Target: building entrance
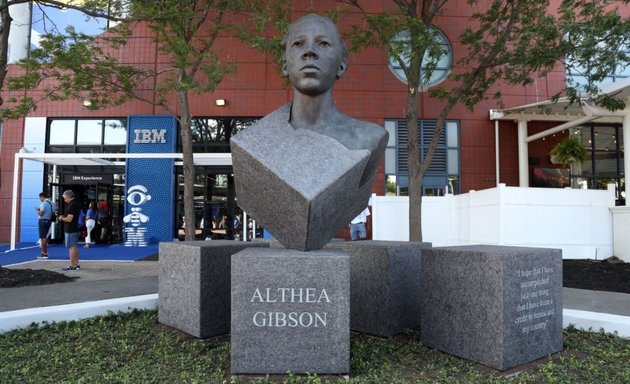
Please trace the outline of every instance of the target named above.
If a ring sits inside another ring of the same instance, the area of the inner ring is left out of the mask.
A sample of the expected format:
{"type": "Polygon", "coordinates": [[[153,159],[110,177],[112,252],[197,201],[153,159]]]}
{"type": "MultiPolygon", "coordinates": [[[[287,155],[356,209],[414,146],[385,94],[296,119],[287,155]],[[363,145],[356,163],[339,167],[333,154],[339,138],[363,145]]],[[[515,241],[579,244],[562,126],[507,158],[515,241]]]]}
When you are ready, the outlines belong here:
{"type": "MultiPolygon", "coordinates": [[[[61,184],[51,185],[51,187],[56,186],[57,195],[56,197],[58,214],[63,214],[65,207],[65,203],[62,197],[63,190],[72,190],[75,194],[76,198],[81,204],[84,211],[87,212],[90,203],[94,203],[97,208],[96,224],[91,233],[92,242],[99,244],[112,244],[122,242],[123,234],[122,215],[124,211],[124,187],[111,184],[98,182],[93,184],[61,184]]],[[[57,225],[55,231],[57,239],[63,240],[64,236],[62,226],[57,225]]],[[[81,241],[85,240],[83,235],[81,241]]]]}
{"type": "MultiPolygon", "coordinates": [[[[195,206],[195,217],[196,239],[238,239],[242,238],[243,222],[243,213],[237,204],[233,176],[230,171],[218,170],[198,172],[196,176],[194,200],[195,206]]],[[[183,177],[180,173],[178,177],[178,219],[179,225],[177,236],[181,241],[185,238],[184,225],[183,191],[183,177]]]]}

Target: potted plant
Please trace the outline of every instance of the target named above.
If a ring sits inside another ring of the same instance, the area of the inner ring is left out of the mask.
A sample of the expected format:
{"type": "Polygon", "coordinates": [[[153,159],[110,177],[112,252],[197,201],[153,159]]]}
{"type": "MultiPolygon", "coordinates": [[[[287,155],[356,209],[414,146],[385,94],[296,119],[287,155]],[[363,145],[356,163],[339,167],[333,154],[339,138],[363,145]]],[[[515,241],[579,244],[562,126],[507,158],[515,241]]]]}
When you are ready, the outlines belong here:
{"type": "Polygon", "coordinates": [[[555,164],[569,164],[573,162],[580,163],[586,160],[588,153],[578,138],[570,134],[566,139],[562,141],[553,147],[550,153],[551,157],[551,162],[555,164]]]}

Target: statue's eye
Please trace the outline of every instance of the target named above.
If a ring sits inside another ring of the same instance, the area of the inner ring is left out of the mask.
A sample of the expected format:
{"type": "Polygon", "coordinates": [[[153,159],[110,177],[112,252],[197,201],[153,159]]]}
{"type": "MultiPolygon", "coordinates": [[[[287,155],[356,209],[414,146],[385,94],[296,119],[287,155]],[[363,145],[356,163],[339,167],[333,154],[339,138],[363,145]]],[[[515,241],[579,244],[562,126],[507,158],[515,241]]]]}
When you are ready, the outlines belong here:
{"type": "Polygon", "coordinates": [[[294,47],[302,47],[303,45],[304,44],[300,41],[294,41],[291,46],[294,47]]]}
{"type": "Polygon", "coordinates": [[[332,45],[327,41],[322,41],[318,44],[321,46],[328,47],[332,45]]]}

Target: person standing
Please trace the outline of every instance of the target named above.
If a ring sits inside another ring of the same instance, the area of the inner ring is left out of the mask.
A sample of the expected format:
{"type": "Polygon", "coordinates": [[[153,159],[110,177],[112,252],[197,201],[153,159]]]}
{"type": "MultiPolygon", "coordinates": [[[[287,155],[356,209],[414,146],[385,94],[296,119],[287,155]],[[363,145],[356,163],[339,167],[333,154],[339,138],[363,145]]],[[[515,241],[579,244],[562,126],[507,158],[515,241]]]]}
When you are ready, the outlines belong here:
{"type": "Polygon", "coordinates": [[[39,193],[40,205],[35,208],[37,213],[39,217],[38,224],[38,232],[40,241],[41,251],[40,255],[37,257],[40,259],[48,259],[47,242],[48,233],[50,229],[52,221],[52,215],[54,211],[52,202],[49,200],[49,196],[44,192],[39,193]]]}
{"type": "Polygon", "coordinates": [[[106,200],[102,200],[97,204],[98,216],[98,222],[101,227],[100,234],[100,241],[107,241],[107,238],[110,224],[109,219],[109,205],[106,200]]]}
{"type": "Polygon", "coordinates": [[[367,218],[370,214],[369,208],[366,207],[360,214],[351,221],[350,226],[350,230],[351,240],[353,241],[361,239],[362,240],[367,237],[367,233],[366,226],[367,218]]]}
{"type": "Polygon", "coordinates": [[[96,223],[97,211],[97,207],[95,202],[90,202],[85,218],[86,233],[85,248],[89,248],[92,243],[91,232],[94,228],[96,223]]]}
{"type": "Polygon", "coordinates": [[[242,228],[243,228],[241,218],[241,213],[238,213],[235,217],[233,223],[233,229],[235,234],[234,237],[235,240],[241,240],[242,228]]]}
{"type": "Polygon", "coordinates": [[[79,215],[81,208],[81,204],[76,200],[74,192],[71,190],[67,190],[63,192],[62,196],[66,205],[64,215],[59,216],[58,220],[63,222],[64,233],[65,235],[65,245],[69,253],[70,265],[62,270],[66,271],[76,271],[80,270],[79,262],[78,238],[79,240],[80,229],[78,223],[79,215]]]}

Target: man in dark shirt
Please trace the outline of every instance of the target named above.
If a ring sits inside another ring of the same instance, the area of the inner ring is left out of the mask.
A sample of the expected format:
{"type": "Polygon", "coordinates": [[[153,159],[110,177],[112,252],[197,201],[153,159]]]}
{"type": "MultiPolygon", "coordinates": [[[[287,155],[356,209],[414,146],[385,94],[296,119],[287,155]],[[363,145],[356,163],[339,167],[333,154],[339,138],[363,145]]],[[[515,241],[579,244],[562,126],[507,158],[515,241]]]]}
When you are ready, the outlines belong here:
{"type": "Polygon", "coordinates": [[[70,265],[62,270],[67,271],[77,271],[81,268],[78,263],[79,259],[78,241],[80,232],[80,229],[78,223],[81,205],[75,198],[75,193],[71,190],[67,190],[63,192],[62,196],[66,205],[65,214],[58,217],[59,221],[63,222],[63,226],[65,237],[65,246],[68,248],[70,261],[70,265]]]}

